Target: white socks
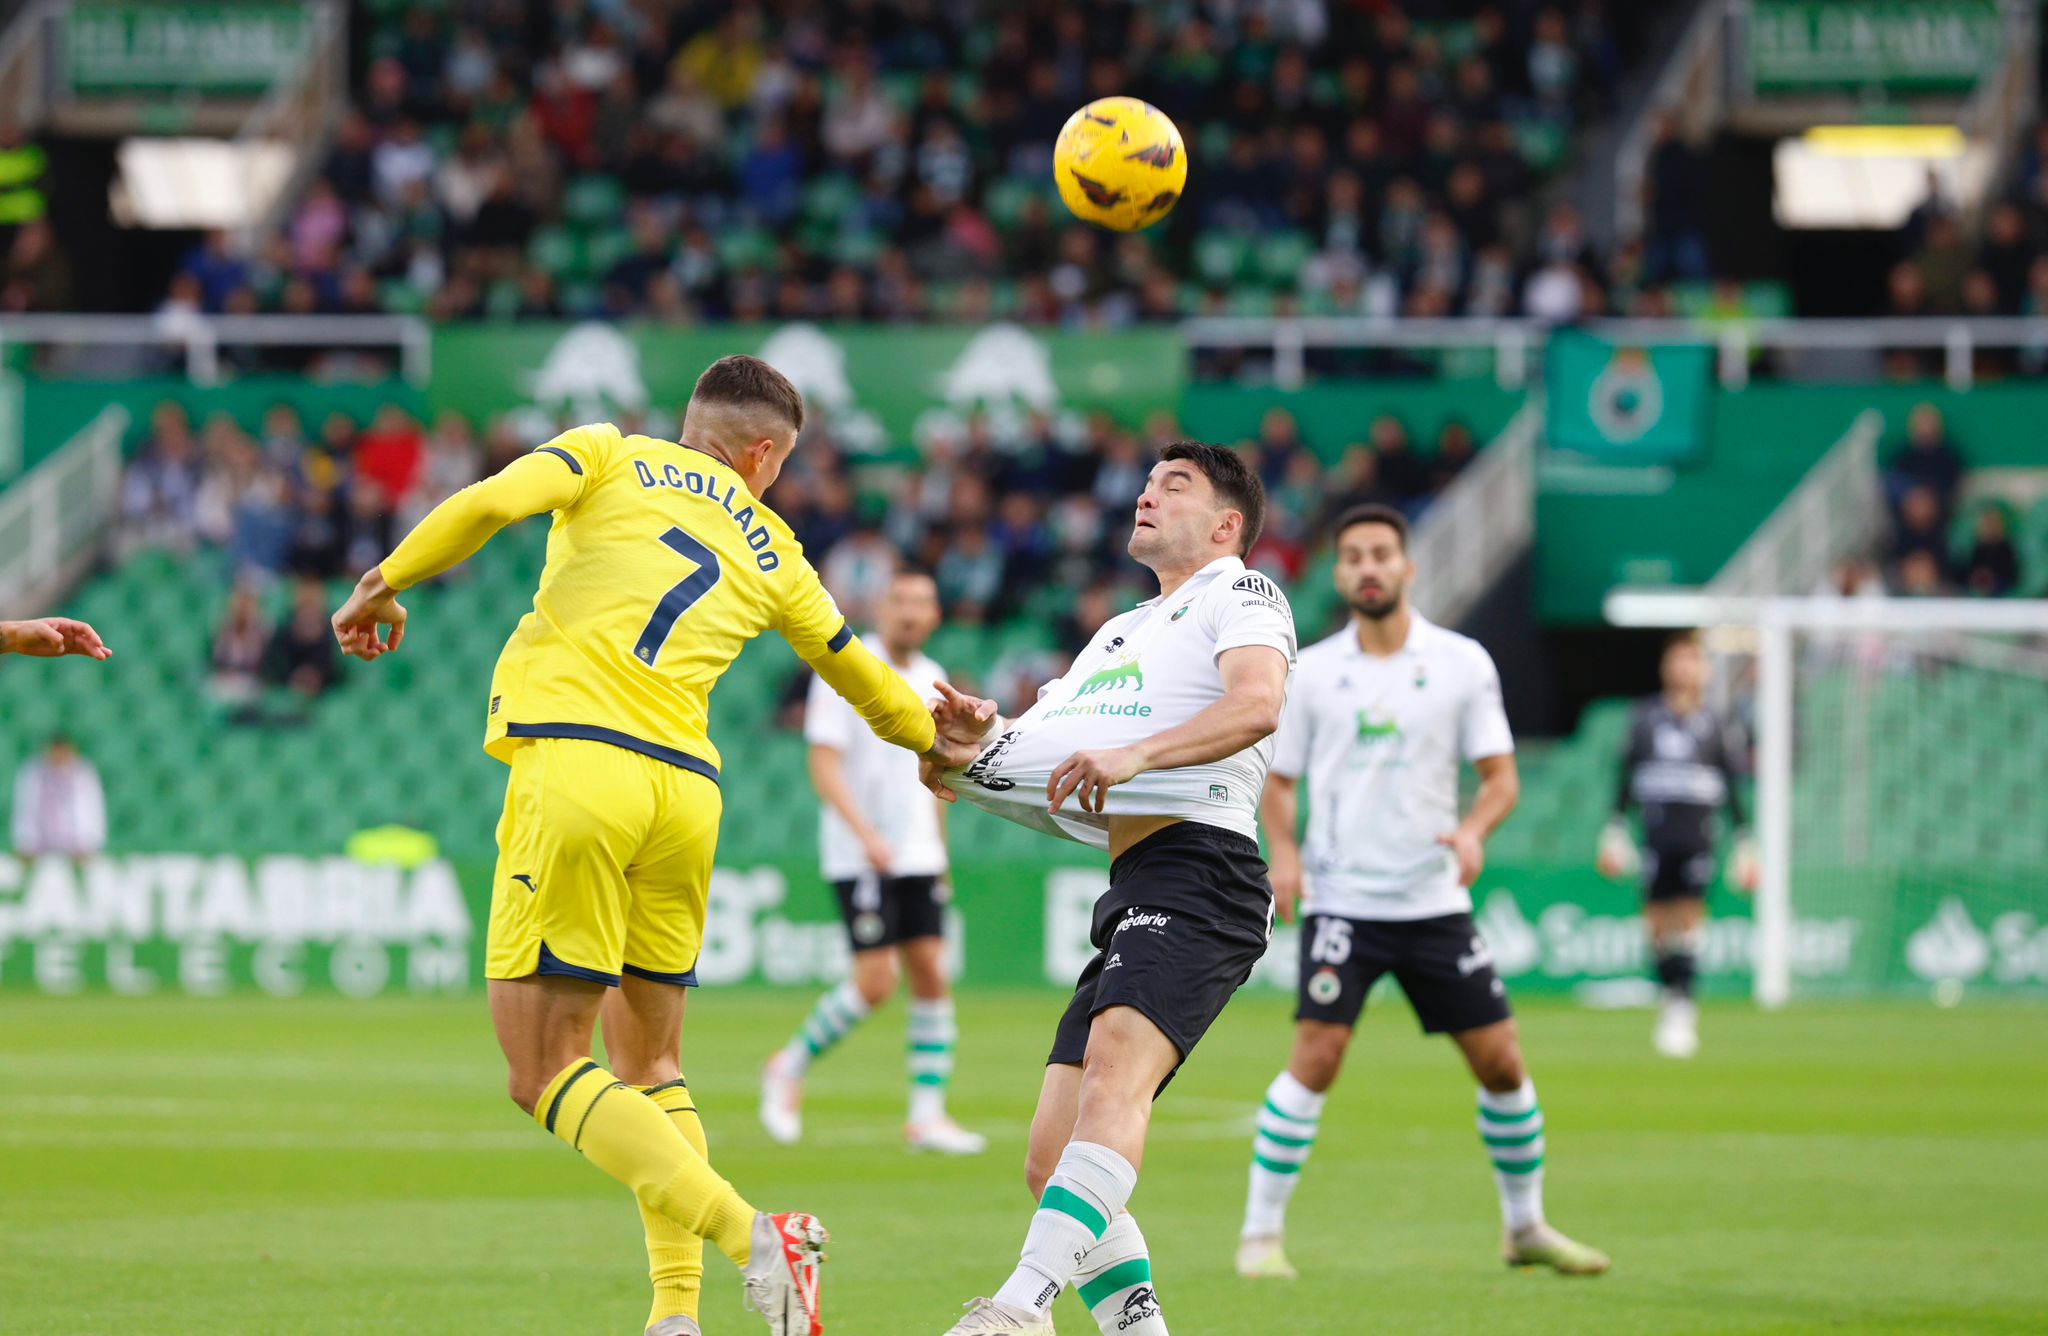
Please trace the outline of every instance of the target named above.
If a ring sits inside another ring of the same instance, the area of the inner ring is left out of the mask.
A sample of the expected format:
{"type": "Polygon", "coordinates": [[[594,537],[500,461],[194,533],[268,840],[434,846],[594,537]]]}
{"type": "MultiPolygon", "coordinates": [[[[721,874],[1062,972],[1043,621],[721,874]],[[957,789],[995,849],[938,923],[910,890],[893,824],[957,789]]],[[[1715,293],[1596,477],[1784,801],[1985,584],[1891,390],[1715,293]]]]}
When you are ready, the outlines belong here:
{"type": "Polygon", "coordinates": [[[957,1028],[953,1000],[949,997],[933,1000],[910,999],[909,1008],[908,1037],[908,1064],[910,1079],[909,1122],[914,1125],[943,1117],[946,1111],[946,1096],[953,1070],[957,1028]]]}
{"type": "Polygon", "coordinates": [[[1480,1087],[1478,1094],[1478,1129],[1494,1167],[1504,1224],[1510,1233],[1544,1222],[1542,1188],[1545,1145],[1544,1120],[1533,1082],[1526,1080],[1517,1090],[1499,1095],[1480,1087]]]}
{"type": "Polygon", "coordinates": [[[1311,1090],[1285,1070],[1269,1085],[1265,1103],[1258,1115],[1246,1212],[1241,1234],[1246,1238],[1276,1236],[1283,1232],[1286,1209],[1317,1134],[1320,1116],[1328,1096],[1311,1090]]]}
{"type": "Polygon", "coordinates": [[[868,1015],[870,1008],[851,979],[844,981],[820,997],[800,1029],[783,1050],[791,1075],[801,1078],[812,1061],[833,1047],[868,1015]]]}
{"type": "Polygon", "coordinates": [[[1169,1336],[1154,1289],[1147,1244],[1133,1216],[1127,1211],[1117,1216],[1095,1245],[1088,1252],[1074,1278],[1077,1293],[1088,1306],[1104,1336],[1169,1336]]]}
{"type": "Polygon", "coordinates": [[[1044,1314],[1062,1289],[1073,1279],[1086,1257],[1127,1204],[1138,1175],[1129,1162],[1112,1148],[1094,1143],[1075,1141],[1068,1144],[1042,1195],[1032,1219],[1016,1271],[994,1297],[999,1302],[1019,1310],[1044,1314]]]}

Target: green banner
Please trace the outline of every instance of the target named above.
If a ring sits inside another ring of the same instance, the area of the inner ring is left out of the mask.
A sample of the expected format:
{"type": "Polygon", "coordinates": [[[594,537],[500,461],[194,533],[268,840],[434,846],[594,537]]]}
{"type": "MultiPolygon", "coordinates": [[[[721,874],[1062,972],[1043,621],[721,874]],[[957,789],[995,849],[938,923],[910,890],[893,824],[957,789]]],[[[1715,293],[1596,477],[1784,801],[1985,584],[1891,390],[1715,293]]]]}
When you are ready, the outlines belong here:
{"type": "Polygon", "coordinates": [[[311,47],[311,7],[288,4],[108,4],[73,4],[65,20],[65,66],[72,90],[93,95],[165,89],[206,92],[259,92],[296,71],[311,47]]]}
{"type": "Polygon", "coordinates": [[[937,428],[957,425],[977,410],[989,413],[999,427],[1035,410],[1064,417],[1101,410],[1132,426],[1154,411],[1178,409],[1186,356],[1172,330],[1077,334],[1034,330],[1006,322],[986,326],[897,328],[800,324],[677,330],[659,326],[590,322],[568,325],[441,325],[434,331],[432,405],[479,418],[528,407],[539,423],[584,422],[646,414],[650,427],[672,428],[700,371],[719,357],[741,352],[765,358],[795,382],[811,410],[830,420],[835,439],[851,452],[873,456],[904,451],[937,428]]]}
{"type": "Polygon", "coordinates": [[[1759,92],[1788,93],[1874,88],[1896,94],[1966,92],[1996,65],[2003,47],[2004,25],[1995,0],[1754,0],[1748,20],[1748,53],[1754,85],[1759,92]]]}
{"type": "Polygon", "coordinates": [[[1672,464],[1693,460],[1705,446],[1708,433],[1713,350],[1705,346],[1664,346],[1645,348],[1618,346],[1583,333],[1565,330],[1553,335],[1546,356],[1550,444],[1554,448],[1579,452],[1605,464],[1672,464]]]}
{"type": "MultiPolygon", "coordinates": [[[[173,853],[25,863],[0,857],[0,988],[46,992],[332,994],[459,993],[479,989],[492,865],[433,861],[411,871],[364,865],[342,857],[196,855],[173,853]]],[[[2048,919],[2012,897],[1970,897],[1895,880],[1795,919],[1791,956],[1798,990],[1808,993],[1936,990],[2037,991],[2048,984],[2048,919]]],[[[1491,868],[1475,898],[1478,922],[1500,972],[1517,993],[1640,992],[1648,968],[1637,893],[1580,869],[1491,868]]],[[[956,871],[951,944],[955,972],[966,985],[1069,987],[1093,952],[1087,939],[1094,904],[1107,885],[1104,867],[1048,861],[983,865],[956,871]]],[[[811,865],[721,867],[713,876],[709,929],[697,972],[707,988],[750,982],[808,989],[844,977],[848,949],[832,896],[811,865]]],[[[1718,895],[1701,954],[1708,989],[1738,994],[1748,989],[1753,928],[1743,899],[1718,895]]],[[[1297,983],[1297,929],[1282,925],[1249,987],[1285,993],[1297,983]]]]}

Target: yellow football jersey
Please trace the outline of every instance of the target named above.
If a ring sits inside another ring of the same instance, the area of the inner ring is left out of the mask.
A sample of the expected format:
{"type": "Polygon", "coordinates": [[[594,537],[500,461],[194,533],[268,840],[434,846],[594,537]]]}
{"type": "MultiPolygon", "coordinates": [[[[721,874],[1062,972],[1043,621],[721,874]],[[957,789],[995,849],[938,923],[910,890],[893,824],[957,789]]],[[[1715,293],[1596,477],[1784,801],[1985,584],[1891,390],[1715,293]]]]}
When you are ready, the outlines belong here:
{"type": "Polygon", "coordinates": [[[707,453],[645,436],[624,436],[609,423],[568,430],[535,452],[555,456],[573,476],[573,497],[557,503],[533,610],[522,620],[500,655],[490,690],[485,750],[508,763],[523,738],[574,738],[608,742],[715,776],[720,761],[707,733],[709,692],[747,643],[765,630],[776,630],[888,740],[920,750],[932,744],[931,716],[897,675],[857,642],[784,520],[752,496],[735,471],[707,453]]]}

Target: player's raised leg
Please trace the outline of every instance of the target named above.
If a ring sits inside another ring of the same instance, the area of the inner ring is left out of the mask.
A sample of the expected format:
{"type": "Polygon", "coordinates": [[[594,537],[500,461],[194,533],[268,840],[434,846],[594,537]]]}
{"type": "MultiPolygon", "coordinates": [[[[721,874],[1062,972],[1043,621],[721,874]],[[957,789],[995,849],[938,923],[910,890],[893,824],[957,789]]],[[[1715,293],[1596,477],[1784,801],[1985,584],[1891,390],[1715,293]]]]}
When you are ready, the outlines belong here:
{"type": "MultiPolygon", "coordinates": [[[[685,989],[628,975],[605,999],[600,1018],[605,1045],[615,1076],[649,1097],[667,1114],[690,1145],[709,1162],[709,1147],[702,1120],[679,1066],[681,1028],[687,997],[685,989]]],[[[639,1210],[646,1239],[653,1298],[647,1326],[651,1336],[702,1336],[697,1323],[703,1276],[703,1239],[642,1202],[639,1210]]]]}
{"type": "MultiPolygon", "coordinates": [[[[1297,1273],[1284,1254],[1285,1213],[1315,1142],[1327,1094],[1338,1074],[1353,1031],[1351,1025],[1306,1018],[1299,1020],[1288,1066],[1270,1083],[1256,1121],[1247,1201],[1237,1257],[1237,1273],[1247,1278],[1294,1279],[1297,1273]]],[[[1304,975],[1311,982],[1321,975],[1304,975]]]]}
{"type": "Polygon", "coordinates": [[[1510,1017],[1482,1027],[1456,1032],[1452,1035],[1478,1082],[1478,1131],[1495,1173],[1504,1227],[1503,1257],[1513,1266],[1544,1265],[1566,1275],[1599,1275],[1611,1265],[1606,1254],[1567,1237],[1546,1222],[1543,1204],[1545,1157],[1544,1115],[1522,1057],[1515,1021],[1510,1017]]]}
{"type": "Polygon", "coordinates": [[[958,1155],[978,1154],[986,1149],[986,1138],[963,1128],[949,1115],[947,1098],[953,1073],[958,1034],[955,1007],[946,973],[944,939],[938,932],[939,920],[935,912],[931,925],[934,931],[921,933],[904,941],[900,952],[910,988],[907,1057],[910,1095],[905,1137],[911,1149],[958,1155]]]}
{"type": "Polygon", "coordinates": [[[832,1050],[894,992],[898,980],[893,950],[887,947],[854,951],[850,976],[820,996],[794,1036],[764,1064],[759,1105],[759,1120],[772,1139],[783,1145],[795,1144],[802,1136],[802,1085],[811,1063],[832,1050]]]}

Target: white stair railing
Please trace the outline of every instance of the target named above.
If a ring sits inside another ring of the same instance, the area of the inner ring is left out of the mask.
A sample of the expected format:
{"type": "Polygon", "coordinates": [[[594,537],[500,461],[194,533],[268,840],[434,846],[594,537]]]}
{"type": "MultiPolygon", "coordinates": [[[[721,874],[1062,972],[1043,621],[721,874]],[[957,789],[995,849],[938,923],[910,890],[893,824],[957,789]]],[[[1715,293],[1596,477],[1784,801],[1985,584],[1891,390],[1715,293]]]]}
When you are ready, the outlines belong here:
{"type": "Polygon", "coordinates": [[[122,464],[122,441],[131,418],[126,409],[114,404],[106,408],[68,442],[0,494],[0,616],[35,613],[90,556],[108,532],[108,521],[117,503],[122,464]]]}
{"type": "Polygon", "coordinates": [[[1875,453],[1885,420],[1876,410],[1865,410],[1705,587],[1709,595],[1721,598],[1806,594],[1844,557],[1869,550],[1877,537],[1885,515],[1875,453]]]}
{"type": "Polygon", "coordinates": [[[1443,625],[1457,625],[1532,542],[1534,527],[1534,454],[1543,411],[1533,396],[1495,439],[1422,514],[1411,532],[1410,550],[1417,567],[1416,602],[1428,617],[1443,625]]]}

